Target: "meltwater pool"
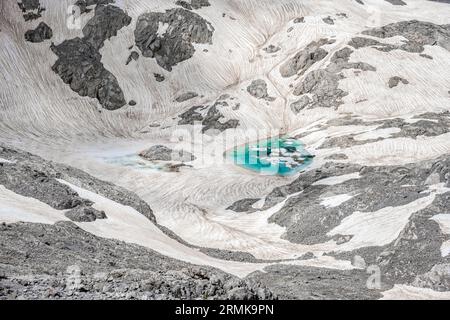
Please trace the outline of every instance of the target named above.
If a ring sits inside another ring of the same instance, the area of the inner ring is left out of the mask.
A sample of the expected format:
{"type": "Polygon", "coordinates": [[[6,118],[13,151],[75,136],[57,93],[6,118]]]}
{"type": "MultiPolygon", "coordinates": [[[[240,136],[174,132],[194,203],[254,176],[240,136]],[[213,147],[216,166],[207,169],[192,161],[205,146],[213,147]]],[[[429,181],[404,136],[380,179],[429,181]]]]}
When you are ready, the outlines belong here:
{"type": "Polygon", "coordinates": [[[298,140],[287,137],[281,138],[277,137],[246,144],[241,146],[237,146],[226,153],[226,157],[232,160],[235,164],[258,173],[266,175],[273,175],[288,176],[300,172],[312,163],[314,156],[306,151],[303,144],[298,140]]]}

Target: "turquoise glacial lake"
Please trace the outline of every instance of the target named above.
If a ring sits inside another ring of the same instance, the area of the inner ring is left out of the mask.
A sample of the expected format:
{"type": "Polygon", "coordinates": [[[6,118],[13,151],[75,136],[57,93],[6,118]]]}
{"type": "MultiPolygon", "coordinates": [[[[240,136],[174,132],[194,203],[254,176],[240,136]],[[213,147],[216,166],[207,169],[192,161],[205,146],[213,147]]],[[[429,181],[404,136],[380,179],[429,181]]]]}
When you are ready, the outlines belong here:
{"type": "Polygon", "coordinates": [[[252,171],[265,175],[271,175],[288,176],[302,171],[312,163],[314,156],[306,151],[303,144],[298,140],[291,138],[276,138],[262,140],[252,143],[248,143],[242,146],[238,146],[227,152],[226,157],[230,159],[237,165],[252,171]]]}

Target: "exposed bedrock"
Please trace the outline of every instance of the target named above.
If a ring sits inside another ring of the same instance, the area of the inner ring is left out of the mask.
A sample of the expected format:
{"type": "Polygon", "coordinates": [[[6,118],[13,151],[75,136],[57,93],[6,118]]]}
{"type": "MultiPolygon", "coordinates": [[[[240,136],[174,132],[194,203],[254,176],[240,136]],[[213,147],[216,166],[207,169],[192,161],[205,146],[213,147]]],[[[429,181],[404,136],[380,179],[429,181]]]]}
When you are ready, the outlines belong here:
{"type": "Polygon", "coordinates": [[[202,124],[202,132],[204,133],[210,130],[213,132],[214,130],[222,132],[228,129],[233,129],[239,127],[239,120],[235,119],[230,119],[226,120],[221,110],[223,108],[231,108],[231,106],[225,101],[220,100],[220,97],[213,105],[209,106],[194,106],[179,115],[180,120],[178,122],[179,125],[193,125],[197,122],[202,124]]]}
{"type": "Polygon", "coordinates": [[[324,69],[318,69],[320,70],[315,70],[306,75],[303,81],[294,89],[294,95],[298,96],[308,94],[313,95],[310,101],[309,98],[303,98],[299,106],[292,106],[291,109],[299,111],[304,108],[323,107],[337,107],[343,103],[342,98],[349,94],[339,88],[339,81],[343,79],[343,75],[337,74],[324,69]]]}
{"type": "Polygon", "coordinates": [[[319,61],[323,59],[327,56],[328,52],[321,47],[324,45],[329,44],[334,42],[327,39],[322,39],[309,43],[304,49],[299,52],[280,67],[280,72],[283,77],[290,77],[300,73],[300,75],[304,74],[312,65],[319,61]]]}
{"type": "Polygon", "coordinates": [[[217,105],[213,105],[208,111],[205,117],[202,122],[203,126],[202,130],[203,134],[209,130],[216,130],[222,132],[228,129],[232,129],[236,128],[239,124],[239,120],[234,119],[230,119],[226,121],[222,121],[223,115],[218,109],[217,105]]]}
{"type": "Polygon", "coordinates": [[[281,47],[277,46],[271,44],[271,45],[268,46],[262,49],[266,52],[266,53],[271,54],[278,52],[280,49],[281,51],[281,47]]]}
{"type": "Polygon", "coordinates": [[[321,20],[325,23],[330,25],[334,25],[334,20],[329,16],[324,18],[321,20]]]}
{"type": "Polygon", "coordinates": [[[150,207],[134,193],[110,183],[97,179],[78,169],[68,166],[47,161],[39,157],[26,152],[5,147],[0,147],[0,158],[9,160],[9,163],[0,163],[0,184],[12,191],[21,195],[34,198],[45,203],[58,210],[69,209],[75,208],[79,206],[90,207],[93,202],[82,198],[68,186],[58,181],[57,179],[63,180],[103,196],[126,206],[130,206],[153,222],[157,221],[156,220],[150,207]]]}
{"type": "Polygon", "coordinates": [[[397,76],[394,76],[389,79],[388,84],[389,88],[393,88],[397,86],[401,82],[403,84],[409,84],[409,81],[401,77],[397,76]]]}
{"type": "Polygon", "coordinates": [[[379,247],[368,247],[355,250],[348,252],[336,254],[330,253],[335,257],[344,259],[359,256],[363,258],[366,265],[377,265],[380,269],[381,276],[381,281],[385,284],[391,285],[396,284],[406,284],[438,291],[450,291],[450,271],[449,266],[450,260],[450,256],[443,257],[441,250],[442,242],[449,240],[449,235],[443,233],[438,223],[432,219],[436,215],[443,212],[447,212],[450,204],[450,193],[439,195],[438,194],[431,205],[424,209],[412,214],[408,222],[395,241],[387,245],[379,247]]]}
{"type": "Polygon", "coordinates": [[[95,209],[95,208],[88,206],[79,206],[77,207],[72,209],[65,213],[65,216],[71,220],[77,222],[92,222],[98,219],[106,219],[107,217],[104,211],[100,211],[95,209]]]}
{"type": "Polygon", "coordinates": [[[39,0],[23,0],[19,2],[17,2],[17,3],[20,9],[21,9],[23,13],[23,17],[25,21],[29,21],[38,19],[42,17],[41,13],[46,10],[44,9],[46,8],[41,7],[40,2],[39,0]]]}
{"type": "Polygon", "coordinates": [[[177,97],[176,97],[175,101],[179,103],[181,103],[192,99],[199,96],[198,95],[196,92],[187,92],[182,94],[177,97]]]}
{"type": "Polygon", "coordinates": [[[208,0],[194,0],[186,1],[182,0],[178,0],[174,3],[177,5],[181,6],[186,9],[191,10],[195,9],[193,10],[201,9],[202,7],[206,7],[210,6],[210,4],[208,0]]]}
{"type": "Polygon", "coordinates": [[[19,163],[2,163],[0,166],[0,185],[16,193],[26,197],[31,197],[45,203],[54,208],[59,210],[70,209],[83,205],[92,205],[90,201],[79,197],[77,193],[67,186],[57,181],[55,177],[30,165],[19,163]]]}
{"type": "Polygon", "coordinates": [[[415,20],[408,21],[405,21],[389,24],[380,28],[376,28],[364,31],[361,33],[379,38],[390,38],[396,36],[401,36],[407,39],[405,43],[399,46],[391,45],[384,45],[387,52],[394,49],[399,49],[407,51],[421,53],[424,49],[424,45],[438,45],[450,51],[450,24],[442,25],[438,25],[433,23],[415,20]]]}
{"type": "Polygon", "coordinates": [[[211,24],[199,15],[183,8],[169,9],[165,13],[155,12],[146,13],[139,16],[134,34],[137,47],[140,49],[144,57],[155,58],[158,64],[166,70],[171,71],[173,66],[192,57],[195,52],[194,43],[201,44],[211,44],[214,30],[211,24]]]}
{"type": "Polygon", "coordinates": [[[339,82],[345,76],[340,72],[345,69],[355,69],[365,71],[376,71],[376,68],[364,62],[349,62],[350,57],[353,52],[348,46],[338,51],[331,57],[329,65],[324,69],[314,70],[308,73],[294,90],[292,94],[303,97],[291,104],[291,109],[295,114],[306,108],[324,107],[328,108],[332,107],[337,108],[343,103],[342,98],[349,94],[339,88],[339,82]]]}
{"type": "MultiPolygon", "coordinates": [[[[449,111],[441,113],[427,113],[419,115],[413,118],[414,122],[408,122],[403,119],[399,118],[377,121],[370,121],[366,122],[354,121],[340,123],[336,123],[336,125],[350,125],[355,124],[371,126],[374,125],[378,125],[377,130],[393,128],[399,129],[399,131],[391,133],[387,138],[396,138],[405,137],[415,139],[420,136],[426,136],[428,137],[441,135],[450,132],[450,113],[449,111]]],[[[338,137],[331,137],[326,139],[318,149],[334,148],[336,147],[343,148],[347,148],[353,146],[376,142],[385,139],[382,137],[360,140],[355,139],[356,134],[351,134],[338,137]]]]}
{"type": "Polygon", "coordinates": [[[53,35],[52,29],[45,23],[41,22],[34,30],[30,30],[26,31],[25,36],[24,34],[26,40],[33,43],[39,43],[45,41],[43,40],[51,39],[53,35]]]}
{"type": "Polygon", "coordinates": [[[98,5],[95,10],[95,15],[88,22],[83,29],[83,38],[77,38],[66,40],[60,44],[51,46],[52,51],[58,56],[58,59],[52,67],[52,70],[60,76],[64,83],[69,84],[71,89],[76,92],[81,96],[86,96],[97,99],[104,109],[111,110],[116,110],[127,104],[121,88],[115,76],[105,68],[101,62],[102,57],[99,50],[107,39],[117,35],[118,30],[131,23],[131,18],[124,13],[120,8],[108,5],[98,5]]]}
{"type": "Polygon", "coordinates": [[[0,225],[0,256],[9,259],[1,263],[2,273],[0,280],[0,299],[146,299],[254,299],[258,300],[275,298],[271,291],[254,280],[242,280],[216,269],[208,267],[200,267],[166,257],[150,249],[116,240],[101,238],[88,233],[70,222],[58,222],[53,225],[22,223],[0,225]],[[72,277],[79,275],[80,283],[68,286],[72,277]]]}
{"type": "Polygon", "coordinates": [[[82,31],[84,36],[84,40],[91,44],[97,50],[103,47],[105,41],[110,38],[116,36],[118,31],[131,23],[131,18],[121,9],[115,6],[109,5],[98,5],[95,10],[95,15],[87,22],[82,31]]]}
{"type": "Polygon", "coordinates": [[[261,199],[255,198],[257,199],[248,198],[246,199],[239,200],[235,202],[230,206],[225,209],[230,210],[237,212],[247,212],[256,211],[252,206],[261,199]]]}
{"type": "Polygon", "coordinates": [[[287,200],[282,209],[272,216],[269,220],[287,228],[285,238],[292,242],[313,244],[329,240],[327,233],[339,224],[347,216],[357,211],[364,212],[373,212],[391,206],[395,207],[407,204],[427,195],[429,185],[441,182],[449,186],[450,174],[450,160],[443,156],[440,159],[402,166],[370,167],[363,167],[355,165],[329,163],[317,170],[303,173],[293,182],[286,186],[276,188],[266,197],[265,208],[272,206],[276,203],[283,201],[288,195],[302,191],[302,193],[287,200]],[[327,177],[346,174],[355,173],[360,175],[335,185],[314,184],[314,182],[327,177]],[[335,205],[325,205],[322,199],[346,194],[343,200],[335,205]]]}
{"type": "Polygon", "coordinates": [[[59,57],[51,69],[59,75],[64,82],[69,85],[72,90],[76,92],[81,96],[86,96],[97,99],[102,106],[108,110],[115,110],[123,107],[126,103],[124,95],[115,76],[105,68],[101,62],[101,56],[97,49],[84,39],[78,38],[67,40],[57,46],[52,45],[52,50],[59,57]]]}
{"type": "Polygon", "coordinates": [[[406,3],[402,0],[384,0],[392,4],[393,5],[399,5],[404,6],[402,5],[407,5],[407,3],[406,3]]]}
{"type": "Polygon", "coordinates": [[[176,161],[189,162],[194,160],[197,158],[192,154],[183,150],[174,150],[165,146],[161,145],[156,145],[139,153],[139,156],[147,160],[152,161],[176,161]]]}
{"type": "Polygon", "coordinates": [[[247,92],[252,96],[257,99],[265,99],[269,97],[267,88],[267,84],[264,80],[260,79],[256,79],[258,80],[253,80],[249,86],[247,88],[247,92]]]}
{"type": "Polygon", "coordinates": [[[75,3],[75,5],[79,7],[81,13],[86,13],[92,11],[88,7],[95,5],[105,5],[109,4],[114,3],[114,0],[77,0],[75,3]]]}
{"type": "Polygon", "coordinates": [[[319,300],[332,299],[344,300],[349,299],[357,300],[378,299],[382,296],[379,290],[369,290],[366,285],[368,276],[365,270],[336,270],[324,268],[318,268],[302,266],[275,265],[265,268],[264,272],[256,272],[251,274],[248,278],[259,282],[267,286],[281,299],[319,300]]]}
{"type": "Polygon", "coordinates": [[[25,11],[33,10],[37,10],[40,6],[40,1],[38,0],[21,0],[18,4],[21,9],[25,11]]]}

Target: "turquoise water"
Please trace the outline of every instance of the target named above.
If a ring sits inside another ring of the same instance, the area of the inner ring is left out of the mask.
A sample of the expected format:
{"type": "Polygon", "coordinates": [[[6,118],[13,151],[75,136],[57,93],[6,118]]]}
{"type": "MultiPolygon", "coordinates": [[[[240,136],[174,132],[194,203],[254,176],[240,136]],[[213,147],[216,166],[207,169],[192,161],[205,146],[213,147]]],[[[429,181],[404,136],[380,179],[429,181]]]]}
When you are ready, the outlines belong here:
{"type": "Polygon", "coordinates": [[[298,140],[290,138],[273,138],[266,140],[260,140],[260,141],[239,146],[228,152],[226,156],[236,164],[247,169],[266,175],[271,175],[288,176],[300,172],[312,163],[314,157],[305,150],[303,144],[298,140]]]}

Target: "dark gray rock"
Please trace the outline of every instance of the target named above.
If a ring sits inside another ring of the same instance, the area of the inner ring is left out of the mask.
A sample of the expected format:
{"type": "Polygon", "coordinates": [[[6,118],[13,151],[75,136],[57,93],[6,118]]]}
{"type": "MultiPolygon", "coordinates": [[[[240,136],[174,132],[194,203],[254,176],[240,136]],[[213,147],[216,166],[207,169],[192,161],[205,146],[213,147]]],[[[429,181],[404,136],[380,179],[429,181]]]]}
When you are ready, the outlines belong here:
{"type": "Polygon", "coordinates": [[[17,2],[20,9],[21,9],[23,13],[23,17],[25,21],[29,21],[38,19],[42,17],[41,13],[46,9],[40,5],[40,1],[38,0],[22,0],[21,2],[17,2]]]}
{"type": "Polygon", "coordinates": [[[105,5],[109,4],[114,3],[114,0],[77,0],[75,3],[75,5],[79,7],[82,14],[87,13],[91,11],[88,7],[96,5],[105,5]]]}
{"type": "Polygon", "coordinates": [[[71,220],[77,222],[92,222],[98,219],[106,219],[107,217],[104,211],[100,211],[95,209],[95,208],[88,206],[81,205],[74,208],[65,213],[65,216],[71,220]]]}
{"type": "Polygon", "coordinates": [[[426,288],[432,289],[432,290],[441,292],[446,291],[450,288],[450,263],[444,263],[442,264],[438,264],[432,267],[431,270],[421,275],[418,275],[413,282],[413,285],[417,287],[426,288]]]}
{"type": "Polygon", "coordinates": [[[307,74],[303,81],[296,87],[293,93],[298,96],[306,94],[312,94],[312,100],[311,107],[332,107],[336,108],[343,103],[342,98],[349,94],[338,88],[339,82],[342,78],[341,75],[323,69],[315,70],[307,74]]]}
{"type": "Polygon", "coordinates": [[[51,49],[59,58],[52,67],[52,70],[59,75],[64,82],[69,85],[72,90],[78,93],[82,97],[87,96],[97,99],[104,109],[111,110],[116,110],[126,105],[126,100],[115,76],[105,68],[101,62],[102,57],[99,50],[107,39],[117,35],[118,30],[131,23],[131,18],[127,15],[118,7],[107,5],[97,5],[94,17],[90,19],[83,29],[84,38],[76,38],[67,40],[56,46],[52,44],[51,49]]]}
{"type": "Polygon", "coordinates": [[[247,198],[247,199],[238,200],[230,206],[225,209],[227,210],[231,210],[237,212],[245,212],[256,211],[252,208],[252,204],[253,205],[261,199],[256,198],[256,199],[247,198]]]}
{"type": "Polygon", "coordinates": [[[51,50],[59,57],[51,69],[59,75],[64,82],[69,85],[72,90],[76,92],[81,96],[88,96],[92,98],[96,98],[103,107],[108,110],[115,110],[123,107],[126,103],[123,93],[114,75],[107,70],[101,62],[101,56],[97,49],[83,39],[75,38],[70,40],[66,40],[62,43],[56,46],[52,45],[51,50]]]}
{"type": "Polygon", "coordinates": [[[353,52],[348,46],[338,51],[331,57],[330,64],[324,69],[313,70],[305,76],[302,82],[294,89],[293,94],[299,96],[308,94],[312,97],[303,97],[290,107],[295,114],[305,108],[325,107],[328,108],[332,107],[337,108],[343,103],[342,98],[349,94],[339,88],[339,81],[344,77],[341,71],[345,69],[355,69],[365,71],[374,71],[377,69],[365,62],[359,62],[349,63],[350,56],[353,52]]]}
{"type": "Polygon", "coordinates": [[[191,4],[194,9],[199,9],[203,7],[207,7],[210,6],[209,0],[191,0],[191,4]]]}
{"type": "Polygon", "coordinates": [[[426,58],[432,60],[433,60],[433,57],[427,54],[419,54],[421,57],[426,58]]]}
{"type": "Polygon", "coordinates": [[[450,51],[450,25],[438,25],[433,23],[414,20],[405,21],[394,23],[378,28],[363,31],[363,34],[381,38],[390,38],[396,36],[403,36],[408,40],[402,45],[398,46],[394,46],[394,48],[410,52],[421,53],[424,49],[424,45],[438,45],[450,51]]]}
{"type": "Polygon", "coordinates": [[[270,45],[262,49],[267,53],[270,54],[272,54],[277,52],[282,49],[278,46],[272,45],[270,45]]]}
{"type": "Polygon", "coordinates": [[[163,299],[225,299],[231,297],[260,300],[276,298],[271,291],[254,280],[242,280],[216,269],[197,266],[166,257],[152,250],[136,245],[114,240],[97,237],[81,229],[71,222],[59,222],[53,225],[23,223],[0,225],[0,256],[7,259],[8,263],[1,263],[3,275],[0,279],[0,299],[8,299],[20,297],[22,299],[81,299],[85,300],[100,299],[163,299]]]}
{"type": "Polygon", "coordinates": [[[139,16],[134,34],[135,34],[136,44],[141,51],[144,57],[155,58],[158,64],[166,70],[171,71],[173,66],[192,57],[195,51],[193,43],[204,44],[211,44],[214,29],[210,23],[194,12],[180,8],[167,10],[165,13],[153,12],[144,14],[139,16]],[[161,35],[157,35],[160,23],[169,25],[165,32],[161,35]]]}
{"type": "Polygon", "coordinates": [[[258,99],[264,99],[268,98],[267,84],[264,80],[260,79],[256,79],[258,80],[253,80],[251,84],[247,87],[247,92],[252,96],[258,99]]]}
{"type": "Polygon", "coordinates": [[[297,114],[303,110],[308,107],[311,102],[311,100],[307,95],[303,95],[300,99],[294,102],[290,105],[291,110],[296,114],[297,114]]]}
{"type": "Polygon", "coordinates": [[[364,48],[364,47],[380,45],[380,42],[374,39],[362,37],[355,37],[351,39],[351,41],[347,44],[356,49],[364,48]]]}
{"type": "Polygon", "coordinates": [[[132,51],[127,59],[126,64],[127,66],[132,60],[137,61],[139,57],[139,53],[135,51],[132,51]]]}
{"type": "Polygon", "coordinates": [[[105,41],[113,37],[117,36],[117,32],[124,27],[128,26],[131,22],[131,18],[121,9],[115,6],[109,5],[97,5],[95,11],[95,15],[87,22],[82,31],[84,36],[83,39],[97,49],[97,50],[103,47],[105,41]]]}
{"type": "Polygon", "coordinates": [[[413,213],[408,223],[399,235],[396,240],[389,244],[382,247],[368,247],[348,252],[336,254],[329,254],[341,259],[347,259],[357,255],[363,258],[367,265],[375,265],[379,267],[382,277],[381,279],[385,285],[391,286],[395,284],[404,284],[417,286],[423,288],[427,288],[439,291],[447,291],[450,289],[448,279],[449,274],[448,265],[450,261],[449,257],[442,257],[441,250],[442,243],[448,239],[448,235],[443,234],[438,224],[430,218],[446,209],[450,203],[450,194],[437,195],[432,204],[423,210],[413,213]]]}
{"type": "Polygon", "coordinates": [[[264,209],[284,200],[288,195],[302,191],[302,193],[288,199],[282,209],[272,216],[269,221],[274,222],[286,228],[285,238],[292,242],[313,244],[329,240],[327,233],[339,224],[342,219],[356,211],[365,212],[376,211],[388,206],[400,206],[411,202],[426,195],[423,191],[429,187],[424,182],[433,174],[437,175],[437,180],[448,185],[450,178],[450,160],[445,157],[439,159],[426,161],[416,164],[401,166],[379,167],[364,167],[353,165],[333,163],[328,163],[316,171],[301,173],[297,179],[287,186],[275,188],[266,198],[264,209]],[[350,173],[359,172],[360,178],[349,180],[337,185],[314,185],[314,182],[330,176],[350,173]],[[336,207],[325,207],[321,205],[322,197],[344,194],[354,195],[352,198],[336,207]]]}
{"type": "Polygon", "coordinates": [[[202,7],[206,7],[210,6],[210,4],[208,0],[191,0],[190,1],[178,0],[174,3],[177,5],[181,6],[186,9],[191,10],[195,9],[193,10],[201,9],[202,7]]]}
{"type": "Polygon", "coordinates": [[[20,163],[4,163],[0,164],[0,185],[16,193],[26,197],[31,197],[39,200],[58,210],[71,209],[80,205],[92,205],[90,201],[82,198],[69,187],[57,181],[55,177],[37,167],[20,163]]]}
{"type": "Polygon", "coordinates": [[[393,5],[401,5],[403,6],[408,4],[406,3],[402,0],[384,0],[392,4],[393,5]]]}
{"type": "Polygon", "coordinates": [[[199,96],[198,95],[196,92],[187,92],[182,94],[175,99],[176,102],[181,103],[192,99],[199,96]]]}
{"type": "Polygon", "coordinates": [[[293,22],[296,23],[303,23],[305,22],[305,18],[303,17],[297,17],[299,18],[295,18],[293,22]]]}
{"type": "Polygon", "coordinates": [[[322,19],[324,23],[331,25],[334,25],[334,20],[329,16],[327,17],[322,19]]]}
{"type": "Polygon", "coordinates": [[[154,73],[155,80],[158,82],[162,82],[166,79],[165,78],[163,75],[156,73],[154,73]]]}
{"type": "Polygon", "coordinates": [[[369,290],[366,285],[368,275],[365,270],[334,270],[330,269],[299,266],[279,265],[275,265],[265,268],[264,272],[256,272],[250,275],[248,278],[262,283],[267,286],[281,299],[319,300],[356,300],[379,299],[381,295],[379,290],[369,290]]]}
{"type": "Polygon", "coordinates": [[[290,77],[295,75],[300,72],[300,75],[304,74],[311,66],[317,62],[322,60],[328,55],[327,51],[321,48],[322,46],[330,43],[329,39],[320,39],[320,40],[309,43],[306,48],[299,52],[292,58],[285,63],[280,67],[280,72],[283,77],[290,77]]]}
{"type": "Polygon", "coordinates": [[[180,120],[179,120],[178,124],[181,125],[194,125],[195,122],[199,122],[203,121],[204,117],[199,111],[203,111],[208,107],[200,106],[193,106],[191,108],[179,115],[180,120]]]}
{"type": "Polygon", "coordinates": [[[128,106],[133,106],[137,105],[137,102],[134,100],[130,100],[128,104],[130,105],[128,106]]]}
{"type": "Polygon", "coordinates": [[[157,222],[151,209],[148,204],[141,199],[134,193],[110,183],[95,178],[79,169],[45,160],[39,157],[23,151],[12,149],[3,145],[0,149],[0,158],[10,160],[14,164],[0,164],[0,173],[5,181],[0,184],[8,185],[14,192],[35,198],[57,209],[71,209],[81,204],[90,205],[90,201],[81,198],[72,190],[64,184],[59,183],[56,179],[61,179],[117,202],[123,205],[132,207],[153,222],[157,222]],[[26,185],[22,182],[27,181],[26,185]]]}
{"type": "Polygon", "coordinates": [[[25,36],[26,41],[28,41],[34,43],[39,43],[45,41],[43,40],[51,39],[53,35],[52,29],[45,23],[41,22],[34,30],[30,30],[26,31],[25,36]]]}
{"type": "Polygon", "coordinates": [[[176,161],[189,162],[194,160],[197,158],[192,154],[183,150],[174,150],[162,145],[155,145],[148,149],[141,152],[139,155],[145,159],[151,161],[176,161]]]}
{"type": "MultiPolygon", "coordinates": [[[[400,118],[391,119],[380,121],[357,122],[353,121],[345,122],[341,123],[333,122],[328,123],[328,125],[339,125],[339,126],[352,124],[365,125],[378,125],[378,129],[397,128],[401,131],[390,134],[390,138],[406,137],[415,139],[420,136],[436,136],[444,134],[450,131],[450,112],[444,112],[442,113],[425,113],[413,118],[420,119],[420,120],[410,123],[400,118]]],[[[364,140],[355,140],[353,135],[346,135],[344,136],[327,138],[323,144],[318,149],[334,148],[336,147],[343,148],[347,148],[352,146],[365,144],[383,140],[383,138],[370,139],[364,140]]]]}
{"type": "Polygon", "coordinates": [[[28,11],[33,10],[37,10],[40,6],[40,1],[38,0],[21,0],[21,2],[18,2],[19,7],[23,10],[28,11]]]}
{"type": "Polygon", "coordinates": [[[400,82],[406,85],[407,84],[409,84],[409,81],[401,77],[397,76],[394,76],[389,79],[388,84],[389,88],[393,88],[397,86],[400,82]]]}
{"type": "Polygon", "coordinates": [[[222,122],[222,118],[224,118],[223,114],[218,110],[217,105],[213,105],[208,111],[205,117],[202,122],[203,127],[202,130],[203,134],[209,130],[217,130],[220,132],[224,131],[228,129],[232,129],[236,128],[239,124],[239,120],[233,119],[227,120],[226,122],[222,122]]]}
{"type": "Polygon", "coordinates": [[[197,122],[201,123],[202,127],[202,132],[204,133],[211,130],[215,130],[221,132],[230,129],[235,128],[239,125],[239,121],[235,119],[230,119],[224,122],[223,120],[224,116],[219,109],[223,107],[228,107],[228,103],[219,99],[211,106],[196,106],[192,107],[178,116],[180,119],[178,122],[179,125],[193,125],[197,122]]]}

